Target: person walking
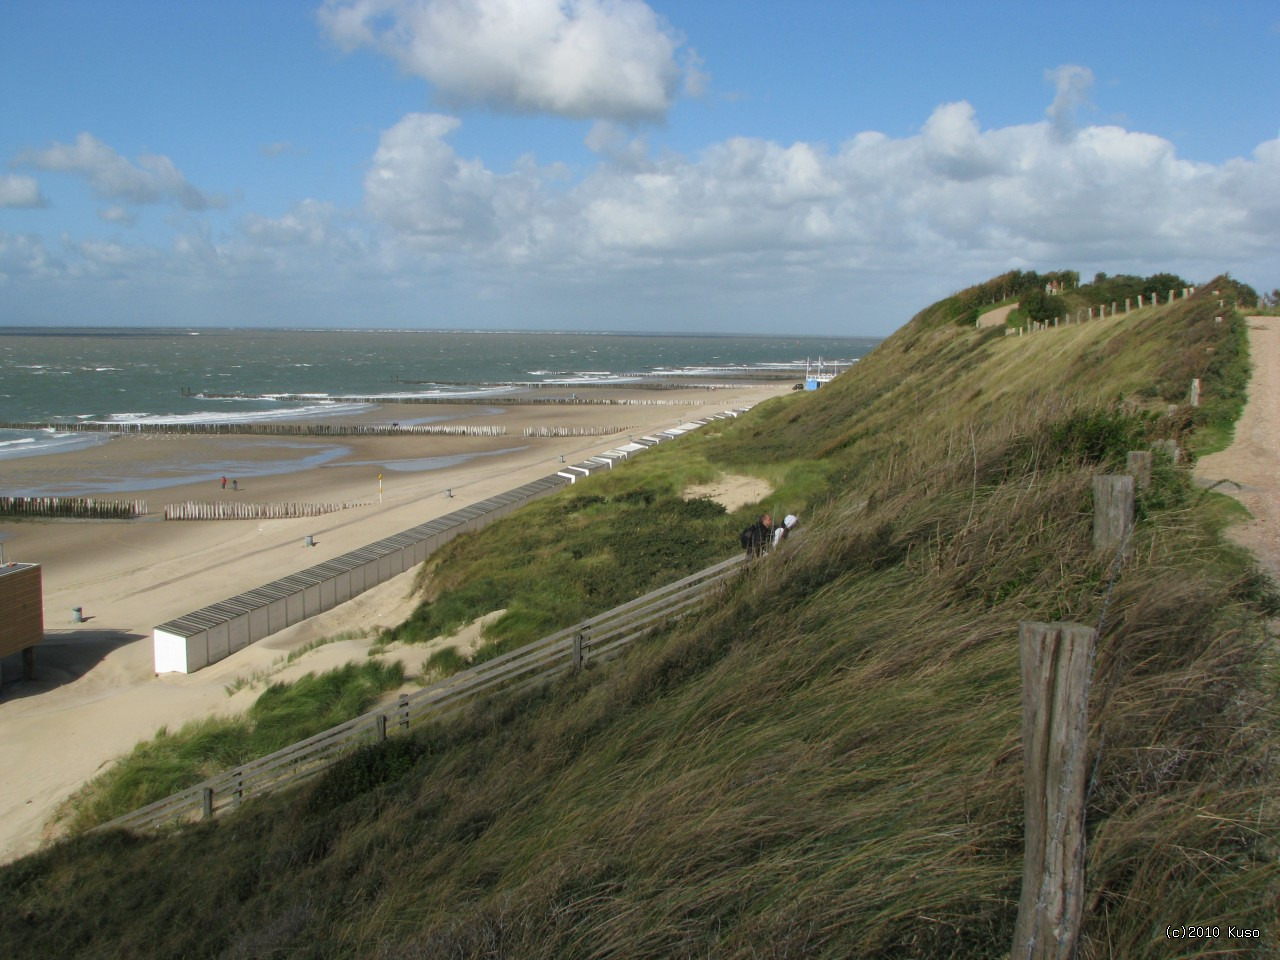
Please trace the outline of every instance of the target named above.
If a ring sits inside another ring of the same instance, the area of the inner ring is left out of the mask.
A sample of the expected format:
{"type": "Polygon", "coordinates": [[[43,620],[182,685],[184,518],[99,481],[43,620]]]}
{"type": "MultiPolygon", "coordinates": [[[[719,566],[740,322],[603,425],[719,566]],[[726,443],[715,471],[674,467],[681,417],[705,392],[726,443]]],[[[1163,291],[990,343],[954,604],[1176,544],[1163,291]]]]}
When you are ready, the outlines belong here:
{"type": "Polygon", "coordinates": [[[745,551],[746,558],[750,559],[761,556],[767,549],[770,542],[772,528],[773,524],[771,515],[767,513],[761,516],[757,522],[744,530],[740,536],[740,542],[745,551]]]}
{"type": "Polygon", "coordinates": [[[221,488],[225,491],[227,484],[227,479],[224,475],[221,478],[221,488]]]}
{"type": "Polygon", "coordinates": [[[782,524],[777,525],[773,531],[772,548],[777,548],[787,537],[798,521],[798,517],[793,514],[787,514],[782,524]]]}

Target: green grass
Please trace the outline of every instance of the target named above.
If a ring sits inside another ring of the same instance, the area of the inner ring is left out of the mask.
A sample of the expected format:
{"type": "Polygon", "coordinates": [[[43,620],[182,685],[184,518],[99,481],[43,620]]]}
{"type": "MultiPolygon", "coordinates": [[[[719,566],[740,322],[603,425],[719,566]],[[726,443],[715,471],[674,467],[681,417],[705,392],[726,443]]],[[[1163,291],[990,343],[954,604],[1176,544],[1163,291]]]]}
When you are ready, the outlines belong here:
{"type": "MultiPolygon", "coordinates": [[[[847,374],[813,394],[789,397],[712,435],[676,443],[493,526],[507,536],[465,538],[423,581],[432,608],[459,607],[481,574],[519,610],[521,591],[593,580],[600,564],[625,593],[664,573],[651,545],[624,538],[692,477],[745,470],[804,491],[804,534],[727,586],[705,609],[635,646],[624,659],[518,695],[497,696],[438,726],[357,754],[305,788],[254,802],[239,814],[158,839],[100,835],[57,845],[0,872],[0,937],[16,956],[353,957],[690,958],[1007,957],[1021,878],[1023,800],[1017,624],[1025,619],[1102,625],[1091,706],[1088,854],[1081,959],[1170,957],[1163,926],[1186,921],[1261,929],[1262,941],[1182,941],[1177,956],[1267,956],[1276,941],[1280,875],[1276,651],[1266,626],[1280,600],[1245,552],[1223,541],[1224,498],[1194,489],[1187,467],[1158,459],[1119,578],[1091,546],[1091,477],[1117,468],[1129,448],[1168,438],[1184,443],[1225,412],[1168,411],[1165,396],[1193,369],[1225,395],[1242,386],[1238,361],[1214,365],[1243,333],[1234,322],[1205,328],[1196,301],[1187,312],[1139,318],[1003,340],[947,323],[911,324],[847,374]]],[[[580,596],[559,610],[525,607],[533,625],[581,613],[580,596]]],[[[671,537],[662,546],[695,563],[695,549],[671,537]]],[[[732,534],[736,520],[720,514],[706,528],[732,534]]]]}
{"type": "Polygon", "coordinates": [[[74,795],[61,813],[69,830],[77,833],[163,798],[225,770],[266,755],[366,712],[382,692],[400,686],[404,677],[403,664],[368,661],[359,665],[351,664],[319,674],[310,673],[291,683],[271,683],[242,717],[205,719],[187,723],[174,733],[162,727],[151,741],[144,741],[74,795]]]}

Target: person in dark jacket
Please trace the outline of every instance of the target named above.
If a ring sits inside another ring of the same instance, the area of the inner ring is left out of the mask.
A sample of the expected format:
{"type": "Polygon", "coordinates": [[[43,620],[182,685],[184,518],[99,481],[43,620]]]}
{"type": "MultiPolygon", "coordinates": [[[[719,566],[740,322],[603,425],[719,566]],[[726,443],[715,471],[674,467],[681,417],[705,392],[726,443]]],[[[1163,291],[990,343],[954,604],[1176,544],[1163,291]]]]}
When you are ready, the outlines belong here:
{"type": "Polygon", "coordinates": [[[761,556],[767,549],[771,541],[772,521],[771,515],[766,513],[762,515],[757,522],[743,531],[740,540],[748,559],[761,556]]]}

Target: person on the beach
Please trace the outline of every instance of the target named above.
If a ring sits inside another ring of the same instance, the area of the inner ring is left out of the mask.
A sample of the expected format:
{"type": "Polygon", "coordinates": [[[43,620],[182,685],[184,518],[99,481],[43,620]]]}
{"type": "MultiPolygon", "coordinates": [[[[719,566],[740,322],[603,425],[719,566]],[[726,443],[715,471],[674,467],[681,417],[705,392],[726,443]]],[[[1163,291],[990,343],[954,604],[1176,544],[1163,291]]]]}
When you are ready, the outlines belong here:
{"type": "Polygon", "coordinates": [[[233,491],[238,491],[238,480],[232,479],[232,487],[233,491]]]}
{"type": "Polygon", "coordinates": [[[747,559],[761,556],[766,550],[770,542],[772,523],[771,515],[767,513],[762,515],[757,522],[743,531],[740,537],[740,542],[745,551],[747,559]]]}
{"type": "Polygon", "coordinates": [[[221,478],[221,488],[225,491],[227,484],[227,479],[224,475],[221,478]]]}
{"type": "Polygon", "coordinates": [[[798,521],[797,515],[792,514],[788,514],[785,518],[782,524],[777,525],[774,529],[772,547],[776,549],[787,537],[798,521]]]}

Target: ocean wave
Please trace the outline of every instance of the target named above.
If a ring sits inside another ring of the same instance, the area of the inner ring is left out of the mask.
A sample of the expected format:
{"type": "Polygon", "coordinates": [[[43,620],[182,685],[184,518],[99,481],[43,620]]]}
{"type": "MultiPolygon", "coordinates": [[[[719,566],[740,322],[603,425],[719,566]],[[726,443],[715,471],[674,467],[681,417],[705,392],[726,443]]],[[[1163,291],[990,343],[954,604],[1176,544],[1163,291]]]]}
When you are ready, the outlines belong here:
{"type": "Polygon", "coordinates": [[[10,439],[0,440],[0,460],[26,458],[67,452],[92,446],[109,441],[111,437],[107,434],[85,433],[58,433],[43,431],[35,436],[20,436],[10,439]]]}
{"type": "Polygon", "coordinates": [[[293,408],[246,412],[204,411],[185,414],[162,414],[140,413],[113,414],[106,419],[91,421],[108,425],[168,425],[210,423],[237,423],[275,421],[363,412],[369,408],[370,404],[359,402],[323,402],[293,408]]]}

